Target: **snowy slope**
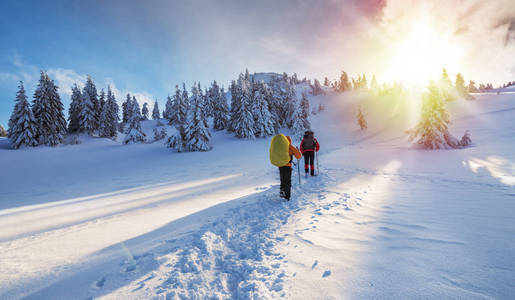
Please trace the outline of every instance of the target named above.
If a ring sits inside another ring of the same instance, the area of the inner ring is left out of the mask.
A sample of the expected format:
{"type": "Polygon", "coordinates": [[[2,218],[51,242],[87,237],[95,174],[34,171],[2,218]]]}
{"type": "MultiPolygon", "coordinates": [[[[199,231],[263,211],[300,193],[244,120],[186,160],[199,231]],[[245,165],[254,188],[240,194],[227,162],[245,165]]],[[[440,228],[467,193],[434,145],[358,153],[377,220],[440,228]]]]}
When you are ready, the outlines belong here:
{"type": "MultiPolygon", "coordinates": [[[[214,150],[204,153],[175,153],[163,146],[162,142],[124,146],[105,139],[84,139],[80,145],[14,151],[5,149],[6,141],[0,139],[0,165],[4,166],[0,183],[0,299],[75,299],[208,298],[269,299],[283,297],[292,299],[393,298],[509,298],[515,293],[515,239],[515,201],[515,140],[515,96],[509,93],[477,95],[474,101],[459,100],[451,104],[452,130],[457,136],[470,129],[474,147],[453,151],[419,151],[410,148],[402,131],[411,121],[393,105],[366,105],[361,94],[329,94],[311,98],[311,106],[323,103],[327,110],[311,118],[312,124],[322,148],[319,156],[321,176],[302,179],[300,187],[294,171],[292,202],[278,201],[278,171],[268,163],[269,138],[243,142],[222,131],[213,135],[214,150]],[[369,121],[369,130],[361,132],[355,121],[356,107],[360,102],[369,121]]],[[[142,124],[150,136],[154,120],[142,124]]]]}

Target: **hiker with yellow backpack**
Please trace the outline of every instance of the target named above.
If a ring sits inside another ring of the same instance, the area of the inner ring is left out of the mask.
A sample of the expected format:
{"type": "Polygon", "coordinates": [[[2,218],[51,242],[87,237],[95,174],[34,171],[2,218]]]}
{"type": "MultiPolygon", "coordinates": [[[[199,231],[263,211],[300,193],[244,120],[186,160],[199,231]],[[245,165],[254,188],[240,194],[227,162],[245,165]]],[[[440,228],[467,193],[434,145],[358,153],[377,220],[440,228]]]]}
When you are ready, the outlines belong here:
{"type": "Polygon", "coordinates": [[[278,134],[272,138],[270,149],[270,159],[271,163],[279,168],[280,178],[281,183],[280,186],[280,196],[288,201],[290,200],[291,192],[291,180],[293,155],[298,160],[303,156],[296,147],[292,145],[291,138],[282,134],[278,134]]]}

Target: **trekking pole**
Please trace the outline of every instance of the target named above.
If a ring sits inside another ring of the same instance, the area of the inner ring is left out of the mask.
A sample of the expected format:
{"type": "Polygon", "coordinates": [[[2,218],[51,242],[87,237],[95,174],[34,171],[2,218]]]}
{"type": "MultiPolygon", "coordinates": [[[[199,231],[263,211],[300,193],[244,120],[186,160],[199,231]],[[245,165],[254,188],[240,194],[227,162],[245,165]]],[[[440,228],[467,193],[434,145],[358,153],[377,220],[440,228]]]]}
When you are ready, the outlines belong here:
{"type": "Polygon", "coordinates": [[[297,159],[298,174],[299,182],[299,186],[301,185],[300,170],[300,166],[299,159],[297,159]]]}
{"type": "Polygon", "coordinates": [[[316,150],[315,152],[315,157],[317,168],[317,176],[320,174],[318,160],[318,155],[316,150]]]}

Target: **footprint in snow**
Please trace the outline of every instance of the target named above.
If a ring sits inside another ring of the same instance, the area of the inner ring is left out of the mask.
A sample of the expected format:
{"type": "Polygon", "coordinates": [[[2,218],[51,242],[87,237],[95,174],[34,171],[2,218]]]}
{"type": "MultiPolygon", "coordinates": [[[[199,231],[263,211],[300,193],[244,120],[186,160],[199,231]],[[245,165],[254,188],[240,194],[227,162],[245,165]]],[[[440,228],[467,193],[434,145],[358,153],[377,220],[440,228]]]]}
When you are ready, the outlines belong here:
{"type": "Polygon", "coordinates": [[[331,275],[331,271],[330,270],[326,270],[323,274],[322,276],[323,278],[327,277],[331,275]]]}
{"type": "Polygon", "coordinates": [[[312,270],[313,269],[318,265],[318,260],[315,260],[315,261],[312,266],[312,270]]]}
{"type": "Polygon", "coordinates": [[[102,288],[104,286],[106,278],[104,277],[106,276],[103,277],[96,282],[96,284],[95,284],[97,288],[102,288]]]}

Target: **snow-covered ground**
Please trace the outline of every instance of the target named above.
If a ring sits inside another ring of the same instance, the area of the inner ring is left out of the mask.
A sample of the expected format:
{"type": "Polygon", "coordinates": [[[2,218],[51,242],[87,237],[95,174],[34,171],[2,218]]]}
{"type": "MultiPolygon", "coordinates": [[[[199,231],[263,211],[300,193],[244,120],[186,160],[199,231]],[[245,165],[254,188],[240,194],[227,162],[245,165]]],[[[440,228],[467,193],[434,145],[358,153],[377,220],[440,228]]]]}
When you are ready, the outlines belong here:
{"type": "MultiPolygon", "coordinates": [[[[7,140],[0,138],[0,299],[58,299],[104,298],[109,299],[198,299],[211,298],[266,299],[283,297],[293,299],[446,298],[485,298],[510,299],[515,294],[515,97],[512,93],[479,95],[472,101],[459,100],[450,104],[452,119],[451,131],[458,137],[467,129],[472,133],[473,147],[460,150],[424,151],[411,149],[403,132],[405,125],[395,104],[362,105],[370,128],[360,132],[355,121],[357,95],[329,95],[311,98],[311,106],[323,103],[327,109],[311,119],[322,148],[319,155],[320,176],[298,180],[295,169],[293,201],[281,202],[278,196],[278,171],[268,163],[269,139],[238,140],[220,131],[213,135],[213,150],[205,153],[175,153],[163,146],[163,141],[146,144],[126,145],[103,139],[82,138],[82,144],[50,148],[42,147],[16,151],[7,149],[7,140]]],[[[142,124],[150,137],[154,120],[142,124]]]]}

